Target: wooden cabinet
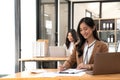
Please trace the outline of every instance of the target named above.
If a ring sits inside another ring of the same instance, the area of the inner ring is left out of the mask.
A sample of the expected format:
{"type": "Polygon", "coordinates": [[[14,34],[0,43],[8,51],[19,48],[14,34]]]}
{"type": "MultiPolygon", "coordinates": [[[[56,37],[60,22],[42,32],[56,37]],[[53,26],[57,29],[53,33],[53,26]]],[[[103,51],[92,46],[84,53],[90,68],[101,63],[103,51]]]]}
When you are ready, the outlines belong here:
{"type": "Polygon", "coordinates": [[[104,19],[100,18],[98,19],[94,19],[96,27],[97,27],[98,34],[101,40],[102,40],[108,43],[109,47],[109,52],[114,52],[118,50],[118,45],[120,41],[120,19],[114,18],[108,19],[104,19]]]}

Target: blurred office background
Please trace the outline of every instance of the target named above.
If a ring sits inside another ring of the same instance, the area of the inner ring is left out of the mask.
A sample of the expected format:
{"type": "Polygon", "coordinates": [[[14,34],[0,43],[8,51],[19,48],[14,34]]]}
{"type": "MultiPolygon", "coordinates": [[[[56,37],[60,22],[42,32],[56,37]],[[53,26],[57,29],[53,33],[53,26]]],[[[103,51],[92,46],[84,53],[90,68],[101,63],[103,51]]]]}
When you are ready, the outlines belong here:
{"type": "MultiPolygon", "coordinates": [[[[37,41],[36,40],[40,38],[43,39],[48,39],[49,41],[49,45],[54,46],[60,46],[64,44],[66,34],[69,29],[72,28],[76,29],[77,27],[78,22],[81,18],[86,16],[86,10],[91,13],[93,18],[120,18],[120,3],[119,1],[99,0],[98,1],[94,0],[48,0],[0,0],[0,12],[1,10],[0,17],[0,36],[1,34],[0,43],[0,55],[1,53],[0,60],[0,65],[1,63],[0,70],[0,74],[11,74],[17,72],[19,72],[21,67],[21,63],[17,60],[20,58],[25,58],[32,57],[33,55],[33,43],[37,41]],[[102,6],[102,7],[99,6],[103,5],[102,6]]],[[[36,67],[36,63],[34,62],[30,62],[33,64],[26,63],[26,69],[35,69],[36,67]]]]}

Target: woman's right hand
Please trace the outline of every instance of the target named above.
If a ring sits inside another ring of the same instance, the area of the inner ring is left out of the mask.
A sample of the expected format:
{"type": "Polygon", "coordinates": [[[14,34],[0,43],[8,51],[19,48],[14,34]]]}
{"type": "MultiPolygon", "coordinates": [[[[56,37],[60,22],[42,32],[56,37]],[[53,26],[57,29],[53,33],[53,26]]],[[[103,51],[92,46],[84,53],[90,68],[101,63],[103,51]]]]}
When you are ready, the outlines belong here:
{"type": "Polygon", "coordinates": [[[66,68],[63,66],[61,64],[58,68],[58,71],[64,71],[66,68]]]}

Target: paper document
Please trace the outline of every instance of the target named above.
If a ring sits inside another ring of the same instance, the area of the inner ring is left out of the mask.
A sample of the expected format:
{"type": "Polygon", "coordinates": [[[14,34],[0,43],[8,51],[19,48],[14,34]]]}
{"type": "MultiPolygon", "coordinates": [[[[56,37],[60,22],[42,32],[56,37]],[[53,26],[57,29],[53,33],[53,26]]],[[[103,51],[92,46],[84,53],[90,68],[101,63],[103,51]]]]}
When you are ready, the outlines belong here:
{"type": "Polygon", "coordinates": [[[85,74],[85,73],[86,72],[82,71],[80,72],[79,72],[75,74],[64,74],[57,72],[45,72],[38,74],[37,74],[33,77],[51,77],[64,76],[81,76],[85,74]]]}
{"type": "Polygon", "coordinates": [[[87,69],[79,69],[81,70],[75,69],[66,69],[68,70],[61,71],[58,73],[67,74],[74,74],[85,71],[87,69]]]}
{"type": "Polygon", "coordinates": [[[85,70],[87,69],[76,70],[78,69],[67,69],[67,70],[59,72],[60,71],[54,72],[48,72],[45,70],[46,71],[42,70],[34,71],[34,70],[31,72],[36,73],[38,74],[34,75],[34,77],[50,77],[63,76],[81,76],[85,74],[85,70]],[[40,72],[40,73],[39,74],[39,72],[40,72]]]}

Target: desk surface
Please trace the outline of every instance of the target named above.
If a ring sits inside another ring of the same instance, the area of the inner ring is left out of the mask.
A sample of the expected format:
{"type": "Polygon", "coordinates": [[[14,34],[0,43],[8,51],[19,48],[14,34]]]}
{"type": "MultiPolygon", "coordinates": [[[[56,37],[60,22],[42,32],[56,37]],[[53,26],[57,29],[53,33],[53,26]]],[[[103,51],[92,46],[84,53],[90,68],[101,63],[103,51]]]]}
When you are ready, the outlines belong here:
{"type": "MultiPolygon", "coordinates": [[[[15,75],[11,75],[3,78],[0,78],[0,80],[120,80],[120,74],[114,74],[100,75],[96,75],[88,74],[86,73],[81,76],[64,76],[50,77],[34,77],[39,74],[33,74],[28,71],[24,71],[24,72],[13,74],[15,75]]],[[[47,70],[49,72],[58,71],[55,69],[44,69],[47,70]]]]}
{"type": "Polygon", "coordinates": [[[68,57],[39,57],[35,58],[36,57],[32,58],[19,59],[19,61],[64,61],[68,59],[68,57]]]}

